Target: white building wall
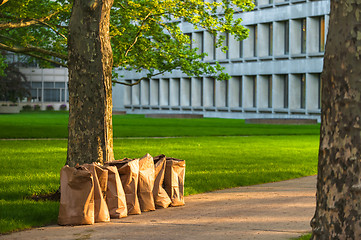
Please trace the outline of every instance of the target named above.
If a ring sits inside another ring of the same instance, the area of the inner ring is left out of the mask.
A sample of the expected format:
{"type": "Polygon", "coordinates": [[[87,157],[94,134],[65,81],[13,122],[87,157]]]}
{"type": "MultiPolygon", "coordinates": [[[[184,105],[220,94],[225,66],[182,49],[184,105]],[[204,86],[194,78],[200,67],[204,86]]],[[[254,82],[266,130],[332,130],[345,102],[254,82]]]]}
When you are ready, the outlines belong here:
{"type": "Polygon", "coordinates": [[[68,99],[68,72],[67,68],[53,68],[49,69],[35,68],[34,67],[28,68],[22,68],[18,68],[22,73],[26,75],[27,79],[31,86],[31,97],[22,101],[21,105],[39,105],[42,110],[45,110],[47,106],[52,106],[55,110],[59,109],[61,105],[66,105],[67,109],[69,108],[68,99]]]}
{"type": "MultiPolygon", "coordinates": [[[[114,92],[118,94],[118,88],[122,88],[123,102],[114,96],[114,108],[123,109],[130,113],[192,113],[203,114],[208,117],[243,118],[256,118],[260,117],[275,118],[319,118],[320,112],[319,103],[320,96],[319,75],[322,71],[323,59],[323,51],[320,51],[320,17],[325,18],[325,37],[327,32],[329,17],[330,5],[329,1],[293,0],[289,1],[279,0],[259,0],[258,5],[254,11],[240,14],[235,17],[242,17],[244,25],[250,29],[249,37],[241,42],[237,41],[234,36],[228,35],[226,43],[230,49],[227,53],[214,49],[214,37],[208,32],[201,29],[193,30],[189,24],[181,22],[180,26],[184,28],[185,32],[190,33],[192,40],[192,48],[198,48],[198,53],[205,52],[209,55],[203,60],[213,63],[218,60],[232,78],[226,82],[219,82],[208,76],[198,77],[189,77],[177,71],[160,76],[140,84],[140,104],[134,101],[130,103],[127,99],[132,98],[137,94],[137,90],[132,90],[131,95],[125,86],[114,86],[114,92]],[[302,22],[306,23],[304,36],[302,32],[302,22]],[[305,44],[304,52],[302,52],[302,44],[305,44]],[[302,35],[307,38],[302,42],[302,35]],[[269,43],[271,33],[272,44],[269,43]]],[[[137,73],[122,73],[126,80],[135,80],[143,75],[137,73]]]]}

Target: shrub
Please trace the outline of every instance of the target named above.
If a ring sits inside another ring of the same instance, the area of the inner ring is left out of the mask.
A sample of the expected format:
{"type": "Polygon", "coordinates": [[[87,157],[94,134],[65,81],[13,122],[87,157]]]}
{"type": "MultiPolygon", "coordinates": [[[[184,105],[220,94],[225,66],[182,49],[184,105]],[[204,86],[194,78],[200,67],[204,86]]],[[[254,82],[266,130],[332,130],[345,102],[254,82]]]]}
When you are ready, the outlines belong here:
{"type": "Polygon", "coordinates": [[[24,105],[22,108],[23,111],[32,111],[33,110],[31,105],[24,105]]]}
{"type": "Polygon", "coordinates": [[[64,111],[68,110],[67,109],[67,105],[66,104],[62,104],[61,106],[60,104],[59,110],[64,111]]]}
{"type": "Polygon", "coordinates": [[[18,106],[18,104],[16,103],[10,103],[9,106],[18,106]]]}
{"type": "Polygon", "coordinates": [[[54,109],[53,105],[47,105],[46,108],[47,111],[53,111],[54,109]]]}
{"type": "Polygon", "coordinates": [[[34,111],[40,111],[41,108],[40,105],[34,105],[34,111]]]}

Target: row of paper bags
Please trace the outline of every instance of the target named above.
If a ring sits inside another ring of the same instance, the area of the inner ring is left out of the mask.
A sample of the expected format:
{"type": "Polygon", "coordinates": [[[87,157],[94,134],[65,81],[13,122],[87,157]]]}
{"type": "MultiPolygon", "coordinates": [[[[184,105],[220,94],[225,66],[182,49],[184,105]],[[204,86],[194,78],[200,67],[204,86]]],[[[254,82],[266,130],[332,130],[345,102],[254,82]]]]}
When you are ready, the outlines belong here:
{"type": "Polygon", "coordinates": [[[64,166],[61,170],[60,179],[60,190],[61,194],[58,221],[59,225],[69,225],[92,224],[95,222],[108,222],[112,218],[120,218],[125,217],[130,214],[141,214],[141,211],[152,211],[158,208],[166,208],[169,206],[180,206],[184,205],[184,191],[185,161],[180,159],[168,158],[163,155],[153,157],[148,154],[139,159],[125,159],[108,162],[103,165],[94,164],[86,164],[75,167],[64,166]]]}

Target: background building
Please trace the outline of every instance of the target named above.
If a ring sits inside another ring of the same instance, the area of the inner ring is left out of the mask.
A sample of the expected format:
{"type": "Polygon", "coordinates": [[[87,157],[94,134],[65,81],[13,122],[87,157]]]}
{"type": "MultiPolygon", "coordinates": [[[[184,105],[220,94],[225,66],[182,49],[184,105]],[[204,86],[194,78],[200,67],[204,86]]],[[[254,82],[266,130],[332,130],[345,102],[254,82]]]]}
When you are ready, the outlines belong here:
{"type": "MultiPolygon", "coordinates": [[[[243,19],[243,24],[250,29],[249,37],[240,43],[232,35],[226,35],[226,44],[230,49],[225,53],[214,47],[215,40],[209,32],[201,29],[196,30],[189,24],[185,22],[180,22],[181,29],[192,39],[192,47],[197,47],[200,52],[205,52],[209,55],[203,60],[211,63],[218,61],[232,78],[228,81],[217,81],[211,77],[189,77],[178,71],[158,76],[149,80],[144,80],[138,85],[131,87],[118,85],[113,88],[113,99],[114,111],[124,111],[143,114],[152,113],[167,113],[202,114],[206,117],[241,118],[313,118],[320,119],[320,112],[321,86],[320,75],[322,71],[324,50],[329,19],[330,1],[293,0],[289,1],[279,0],[259,0],[254,11],[235,14],[243,19]]],[[[42,69],[35,67],[20,68],[27,75],[32,87],[32,97],[25,104],[40,104],[44,110],[49,103],[57,110],[61,104],[68,104],[68,94],[67,85],[68,73],[66,68],[42,69]]],[[[127,82],[132,83],[144,75],[131,72],[121,72],[127,82]]]]}
{"type": "MultiPolygon", "coordinates": [[[[229,49],[226,53],[214,48],[214,38],[209,32],[202,30],[195,30],[185,22],[180,22],[181,29],[192,38],[192,46],[209,55],[203,60],[211,63],[216,61],[220,62],[231,76],[230,81],[217,81],[210,77],[193,78],[186,76],[180,72],[174,72],[143,81],[139,85],[131,87],[118,86],[114,87],[114,110],[125,110],[130,113],[193,113],[202,114],[206,117],[247,118],[320,118],[320,110],[321,88],[320,75],[323,65],[323,59],[329,16],[330,1],[317,1],[295,0],[290,1],[276,0],[259,0],[254,11],[245,13],[239,13],[236,17],[242,17],[244,25],[250,29],[249,37],[240,43],[230,35],[226,37],[226,43],[229,49]]],[[[140,74],[122,72],[127,82],[131,83],[143,76],[140,74]]]]}
{"type": "Polygon", "coordinates": [[[20,71],[24,73],[31,85],[31,99],[27,99],[26,101],[22,102],[22,105],[39,105],[42,110],[46,110],[46,106],[52,105],[56,111],[59,109],[61,105],[66,104],[68,110],[68,103],[69,101],[67,85],[68,79],[68,72],[67,68],[49,68],[45,69],[41,68],[20,68],[20,71]]]}

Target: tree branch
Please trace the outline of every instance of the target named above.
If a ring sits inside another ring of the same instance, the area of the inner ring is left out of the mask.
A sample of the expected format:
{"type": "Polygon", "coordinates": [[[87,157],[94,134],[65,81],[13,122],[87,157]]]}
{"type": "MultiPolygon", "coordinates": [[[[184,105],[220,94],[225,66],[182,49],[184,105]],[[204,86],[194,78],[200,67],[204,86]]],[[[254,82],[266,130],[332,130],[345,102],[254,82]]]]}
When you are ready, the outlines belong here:
{"type": "Polygon", "coordinates": [[[0,0],[0,6],[6,3],[8,0],[0,0]]]}
{"type": "Polygon", "coordinates": [[[119,82],[121,81],[112,80],[113,83],[120,84],[128,86],[133,86],[138,84],[143,80],[149,79],[148,80],[153,77],[159,75],[163,74],[167,71],[163,70],[165,71],[162,71],[158,73],[150,75],[148,75],[145,77],[143,77],[137,80],[137,81],[133,83],[119,82]]]}
{"type": "MultiPolygon", "coordinates": [[[[25,47],[11,47],[2,43],[0,43],[0,48],[5,50],[17,53],[23,53],[25,54],[29,52],[36,52],[40,53],[65,60],[67,61],[68,60],[68,56],[63,54],[41,48],[30,45],[29,45],[25,47]]],[[[0,35],[0,37],[6,38],[12,40],[14,40],[5,36],[0,35]]]]}
{"type": "Polygon", "coordinates": [[[128,86],[133,86],[139,84],[142,80],[149,79],[148,77],[143,77],[139,79],[134,83],[130,83],[122,82],[114,80],[111,81],[114,83],[128,86]]]}
{"type": "Polygon", "coordinates": [[[149,17],[150,15],[151,17],[151,13],[150,11],[144,19],[143,19],[141,24],[140,27],[139,31],[137,33],[133,42],[128,48],[125,52],[124,56],[126,57],[131,49],[136,43],[138,39],[141,32],[143,31],[142,28],[144,25],[146,21],[149,17]]]}
{"type": "MultiPolygon", "coordinates": [[[[35,54],[28,50],[24,51],[23,50],[27,48],[21,48],[11,47],[4,44],[0,43],[0,49],[16,53],[21,53],[35,58],[49,62],[55,64],[65,67],[67,67],[67,64],[62,63],[58,61],[35,54]]],[[[64,59],[62,60],[66,60],[68,59],[64,59]]]]}
{"type": "Polygon", "coordinates": [[[40,21],[40,23],[48,27],[54,31],[54,32],[62,37],[66,40],[67,40],[67,37],[61,33],[49,24],[43,21],[40,21]]]}
{"type": "MultiPolygon", "coordinates": [[[[59,13],[59,11],[57,11],[45,17],[38,19],[27,20],[27,21],[22,20],[19,22],[14,23],[10,22],[6,23],[0,23],[0,30],[5,29],[12,28],[19,28],[26,27],[37,24],[40,22],[48,21],[50,18],[59,13]]],[[[8,0],[4,0],[6,1],[8,0]]]]}

